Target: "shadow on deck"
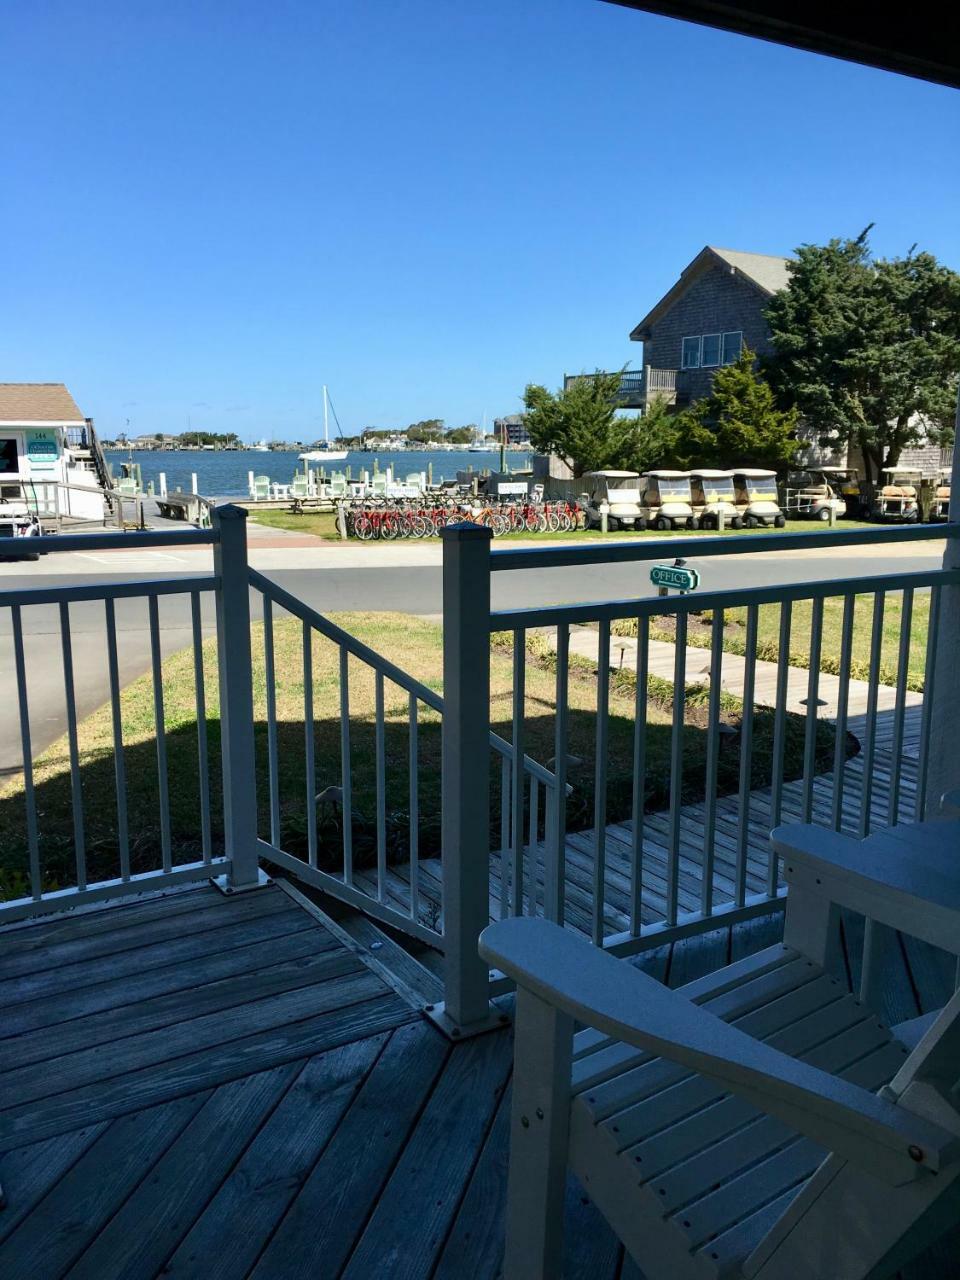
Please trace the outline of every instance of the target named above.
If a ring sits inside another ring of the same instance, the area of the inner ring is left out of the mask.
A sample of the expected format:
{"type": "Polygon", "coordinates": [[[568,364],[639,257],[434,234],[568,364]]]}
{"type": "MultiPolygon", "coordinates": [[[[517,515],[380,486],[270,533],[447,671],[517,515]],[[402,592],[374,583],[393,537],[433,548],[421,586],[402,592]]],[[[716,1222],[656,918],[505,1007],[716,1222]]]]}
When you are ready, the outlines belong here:
{"type": "MultiPolygon", "coordinates": [[[[452,1047],[370,967],[361,953],[277,885],[236,899],[201,888],[0,932],[0,1098],[0,1176],[8,1201],[0,1216],[0,1274],[6,1279],[142,1280],[163,1276],[302,1280],[496,1277],[501,1262],[512,1037],[501,1031],[452,1047]]],[[[777,916],[720,929],[650,952],[640,961],[647,971],[676,987],[776,941],[781,921],[777,916]]],[[[635,1280],[640,1275],[580,1190],[571,1181],[567,1201],[567,1278],[635,1280]]],[[[886,1019],[895,1022],[941,1004],[953,987],[953,965],[942,954],[909,942],[900,948],[884,985],[886,1019]]],[[[950,1241],[905,1273],[909,1280],[954,1275],[950,1241]]],[[[851,979],[857,981],[859,923],[848,917],[843,925],[851,979]]]]}

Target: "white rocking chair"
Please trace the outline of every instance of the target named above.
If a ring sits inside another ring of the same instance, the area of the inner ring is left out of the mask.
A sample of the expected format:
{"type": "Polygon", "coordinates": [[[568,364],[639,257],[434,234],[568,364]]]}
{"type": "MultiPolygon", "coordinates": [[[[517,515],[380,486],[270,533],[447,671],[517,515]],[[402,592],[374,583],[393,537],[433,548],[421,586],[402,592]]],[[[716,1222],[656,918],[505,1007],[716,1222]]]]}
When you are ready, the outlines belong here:
{"type": "Polygon", "coordinates": [[[572,1170],[649,1280],[746,1276],[754,1280],[876,1280],[897,1270],[956,1223],[960,1198],[960,1116],[952,1090],[960,1077],[960,993],[939,1012],[889,1030],[830,973],[839,960],[839,908],[849,908],[875,920],[873,946],[896,928],[955,953],[960,947],[960,823],[940,822],[921,840],[915,827],[887,833],[883,858],[854,840],[812,827],[783,827],[772,834],[788,886],[784,942],[674,991],[545,920],[518,918],[495,923],[481,935],[480,954],[517,981],[516,1049],[504,1275],[507,1280],[557,1280],[561,1274],[562,1208],[567,1167],[572,1170]],[[959,869],[950,874],[944,841],[959,869]],[[575,1019],[589,1028],[574,1036],[575,1019]]]}

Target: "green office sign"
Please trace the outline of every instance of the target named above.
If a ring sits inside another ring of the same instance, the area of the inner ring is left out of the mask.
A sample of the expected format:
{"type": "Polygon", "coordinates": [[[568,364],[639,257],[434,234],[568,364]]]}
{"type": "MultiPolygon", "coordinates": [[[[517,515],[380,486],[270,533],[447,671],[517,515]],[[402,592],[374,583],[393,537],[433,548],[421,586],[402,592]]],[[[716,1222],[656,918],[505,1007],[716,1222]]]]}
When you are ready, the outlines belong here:
{"type": "Polygon", "coordinates": [[[670,565],[656,565],[651,568],[650,579],[653,586],[663,588],[685,591],[695,590],[699,585],[699,575],[697,571],[689,568],[670,565]]]}

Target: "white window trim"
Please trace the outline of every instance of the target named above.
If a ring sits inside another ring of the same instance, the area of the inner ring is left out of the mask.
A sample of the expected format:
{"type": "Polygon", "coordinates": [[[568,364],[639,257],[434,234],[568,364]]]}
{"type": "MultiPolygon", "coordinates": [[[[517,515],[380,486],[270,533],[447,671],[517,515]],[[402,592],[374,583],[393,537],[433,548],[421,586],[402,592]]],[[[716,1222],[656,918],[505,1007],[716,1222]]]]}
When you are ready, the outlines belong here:
{"type": "Polygon", "coordinates": [[[722,354],[723,338],[722,333],[710,333],[702,336],[700,345],[701,357],[701,368],[713,368],[720,367],[722,363],[722,354]],[[707,338],[718,338],[718,343],[717,358],[716,362],[708,364],[704,358],[704,343],[707,338]]]}
{"type": "Polygon", "coordinates": [[[690,335],[682,338],[681,345],[681,369],[697,369],[701,367],[700,363],[702,340],[699,335],[690,335]],[[697,344],[696,364],[690,364],[685,363],[684,355],[687,342],[693,342],[694,340],[697,344]]]}
{"type": "Polygon", "coordinates": [[[743,331],[726,331],[721,336],[721,364],[726,365],[734,362],[724,358],[724,340],[729,336],[739,335],[740,341],[737,356],[733,359],[737,359],[742,352],[743,348],[743,331]]]}

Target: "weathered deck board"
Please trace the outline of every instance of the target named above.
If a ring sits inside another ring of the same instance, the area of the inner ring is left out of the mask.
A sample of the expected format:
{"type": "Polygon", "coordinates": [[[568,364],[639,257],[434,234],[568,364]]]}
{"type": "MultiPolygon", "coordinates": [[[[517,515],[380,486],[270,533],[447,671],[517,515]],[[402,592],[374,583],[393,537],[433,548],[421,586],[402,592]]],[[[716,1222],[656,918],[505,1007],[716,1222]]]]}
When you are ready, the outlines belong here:
{"type": "MultiPolygon", "coordinates": [[[[390,991],[371,1000],[321,1013],[249,1039],[282,1037],[284,1058],[258,1070],[263,1050],[248,1054],[243,1039],[143,1069],[135,1095],[127,1091],[125,1112],[92,1122],[88,1102],[77,1098],[56,1116],[66,1132],[0,1155],[0,1174],[10,1203],[0,1214],[0,1272],[6,1280],[152,1280],[160,1275],[238,1280],[312,1280],[316,1277],[387,1275],[419,1280],[493,1279],[501,1263],[509,1107],[510,1032],[500,1032],[452,1047],[424,1020],[398,1024],[398,998],[390,991]]],[[[658,948],[633,961],[674,986],[776,941],[780,919],[770,916],[658,948]]],[[[565,1280],[643,1280],[580,1188],[571,1181],[567,1193],[565,1280]]],[[[895,994],[893,1010],[936,1007],[953,991],[953,966],[911,943],[893,950],[883,987],[895,994]]],[[[956,1255],[950,1242],[910,1267],[903,1280],[949,1280],[956,1255]]],[[[858,930],[847,922],[848,966],[856,977],[858,930]]]]}

